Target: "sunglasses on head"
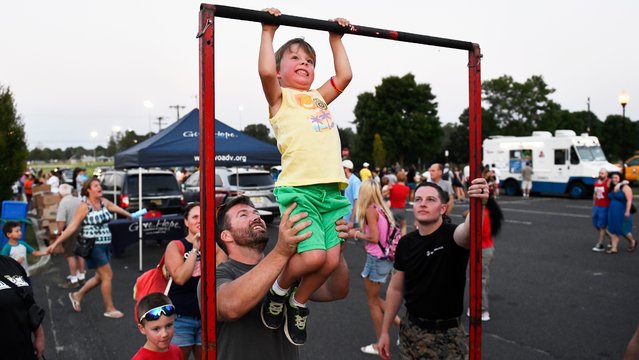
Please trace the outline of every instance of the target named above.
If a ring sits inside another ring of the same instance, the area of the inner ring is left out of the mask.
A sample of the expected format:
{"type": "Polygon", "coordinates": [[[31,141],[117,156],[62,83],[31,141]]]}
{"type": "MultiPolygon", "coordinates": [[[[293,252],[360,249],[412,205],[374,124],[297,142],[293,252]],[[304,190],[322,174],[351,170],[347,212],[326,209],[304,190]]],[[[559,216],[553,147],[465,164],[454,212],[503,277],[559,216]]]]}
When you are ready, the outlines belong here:
{"type": "Polygon", "coordinates": [[[143,320],[152,321],[158,320],[162,315],[169,316],[175,314],[175,305],[167,304],[162,306],[156,307],[147,311],[140,317],[139,321],[141,324],[143,320]]]}

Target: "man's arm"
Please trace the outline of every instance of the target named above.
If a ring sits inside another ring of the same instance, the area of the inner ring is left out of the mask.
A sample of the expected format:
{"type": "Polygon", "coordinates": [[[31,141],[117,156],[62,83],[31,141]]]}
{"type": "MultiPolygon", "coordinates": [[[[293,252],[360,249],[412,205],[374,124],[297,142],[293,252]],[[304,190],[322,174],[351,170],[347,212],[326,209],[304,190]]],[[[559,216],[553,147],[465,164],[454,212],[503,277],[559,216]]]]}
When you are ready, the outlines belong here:
{"type": "Polygon", "coordinates": [[[258,304],[273,284],[291,256],[296,252],[297,244],[311,236],[311,231],[300,235],[295,235],[310,225],[310,221],[301,221],[308,215],[305,211],[288,218],[296,205],[291,205],[282,215],[279,228],[278,240],[273,250],[267,255],[251,270],[235,280],[217,286],[216,309],[217,321],[234,321],[239,319],[258,304]]]}
{"type": "MultiPolygon", "coordinates": [[[[452,214],[452,210],[454,205],[454,193],[453,193],[449,191],[448,193],[449,199],[447,205],[446,215],[448,215],[452,214]]],[[[452,190],[452,188],[449,182],[449,189],[452,190]]]]}
{"type": "MultiPolygon", "coordinates": [[[[271,115],[275,115],[281,104],[281,99],[282,91],[277,76],[276,62],[273,47],[273,41],[274,35],[278,27],[278,25],[262,24],[261,40],[259,52],[258,65],[258,70],[264,93],[270,109],[271,115]]],[[[282,14],[278,9],[270,8],[264,10],[275,16],[279,16],[282,14]]]]}
{"type": "MultiPolygon", "coordinates": [[[[469,187],[468,196],[471,198],[477,198],[481,199],[483,205],[485,205],[489,196],[489,189],[485,178],[477,178],[471,181],[472,185],[469,187]]],[[[470,249],[470,213],[466,218],[463,224],[459,225],[455,230],[453,236],[457,245],[466,249],[470,249]]],[[[482,220],[483,218],[483,211],[482,213],[482,220]]]]}
{"type": "MultiPolygon", "coordinates": [[[[329,42],[333,55],[334,66],[335,72],[335,76],[330,79],[321,86],[318,90],[328,105],[338,96],[347,87],[352,79],[352,71],[350,64],[342,39],[343,34],[330,32],[329,35],[329,42]]],[[[338,22],[339,26],[346,27],[350,25],[347,19],[338,18],[332,21],[338,22]]]]}
{"type": "Polygon", "coordinates": [[[398,271],[392,275],[390,284],[389,284],[386,295],[386,305],[382,325],[380,336],[377,346],[379,351],[380,356],[384,359],[390,359],[390,343],[389,330],[400,308],[404,294],[404,287],[405,277],[403,271],[398,271]]]}

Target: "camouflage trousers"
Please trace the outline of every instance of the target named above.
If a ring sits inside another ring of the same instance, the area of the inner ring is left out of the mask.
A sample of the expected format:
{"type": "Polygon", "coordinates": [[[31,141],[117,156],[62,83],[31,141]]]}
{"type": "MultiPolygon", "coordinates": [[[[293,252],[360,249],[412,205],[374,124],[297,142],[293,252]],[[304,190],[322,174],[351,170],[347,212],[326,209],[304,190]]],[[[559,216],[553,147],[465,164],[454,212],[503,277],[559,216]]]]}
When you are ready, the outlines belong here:
{"type": "Polygon", "coordinates": [[[425,330],[411,322],[406,314],[401,318],[400,333],[400,343],[399,347],[401,360],[408,360],[437,359],[456,360],[461,359],[468,360],[468,340],[462,325],[445,330],[433,331],[425,330]]]}

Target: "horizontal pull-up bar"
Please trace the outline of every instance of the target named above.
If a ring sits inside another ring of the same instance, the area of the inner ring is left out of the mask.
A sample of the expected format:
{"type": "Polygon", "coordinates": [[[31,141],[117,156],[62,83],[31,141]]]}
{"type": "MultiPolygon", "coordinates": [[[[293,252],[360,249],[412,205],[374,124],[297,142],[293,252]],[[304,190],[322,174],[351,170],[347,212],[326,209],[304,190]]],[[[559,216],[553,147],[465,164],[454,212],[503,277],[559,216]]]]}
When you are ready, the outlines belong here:
{"type": "Polygon", "coordinates": [[[405,42],[414,43],[471,51],[473,50],[473,43],[462,41],[416,34],[403,32],[380,29],[356,25],[348,27],[343,27],[332,21],[314,19],[288,15],[274,16],[264,11],[251,10],[227,6],[217,5],[202,4],[201,9],[209,9],[213,11],[214,16],[224,18],[239,20],[288,26],[356,35],[371,37],[388,39],[405,42]]]}

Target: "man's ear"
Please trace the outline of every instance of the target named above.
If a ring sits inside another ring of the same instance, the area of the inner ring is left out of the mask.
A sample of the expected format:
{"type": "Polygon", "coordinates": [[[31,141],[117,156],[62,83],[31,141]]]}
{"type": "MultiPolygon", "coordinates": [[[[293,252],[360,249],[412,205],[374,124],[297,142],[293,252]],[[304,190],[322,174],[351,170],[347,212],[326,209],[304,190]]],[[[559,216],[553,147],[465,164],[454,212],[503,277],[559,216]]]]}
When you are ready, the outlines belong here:
{"type": "Polygon", "coordinates": [[[447,202],[446,204],[442,204],[440,208],[440,215],[444,215],[447,212],[448,206],[447,202]]]}
{"type": "Polygon", "coordinates": [[[220,234],[220,238],[223,242],[227,243],[228,242],[232,242],[233,240],[233,238],[231,232],[228,230],[223,230],[220,234]]]}

